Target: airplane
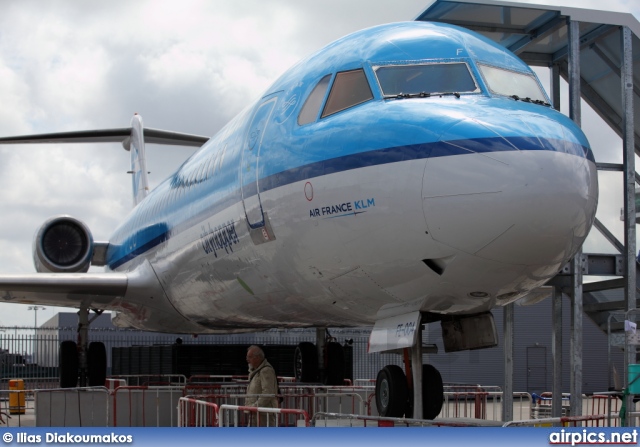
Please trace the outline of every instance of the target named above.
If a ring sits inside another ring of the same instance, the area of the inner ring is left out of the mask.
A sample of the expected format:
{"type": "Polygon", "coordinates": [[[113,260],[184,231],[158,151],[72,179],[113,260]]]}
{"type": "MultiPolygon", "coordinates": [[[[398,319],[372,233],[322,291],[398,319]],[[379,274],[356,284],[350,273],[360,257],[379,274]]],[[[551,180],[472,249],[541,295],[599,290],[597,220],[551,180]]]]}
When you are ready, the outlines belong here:
{"type": "Polygon", "coordinates": [[[114,324],[153,331],[194,334],[254,331],[272,328],[317,328],[317,343],[300,343],[293,364],[298,380],[341,383],[344,358],[339,344],[325,338],[326,327],[372,327],[368,352],[401,352],[406,366],[387,365],[376,378],[376,403],[381,416],[436,418],[443,404],[443,379],[435,367],[422,364],[422,331],[425,324],[440,322],[446,352],[497,346],[498,339],[491,309],[531,296],[579,250],[594,221],[598,196],[597,172],[592,151],[581,128],[553,108],[536,74],[512,52],[467,29],[439,23],[403,22],[372,27],[341,38],[290,68],[258,99],[211,138],[146,128],[137,114],[128,128],[0,138],[1,144],[118,141],[130,151],[134,208],[106,242],[95,241],[85,223],[65,214],[51,218],[35,234],[33,249],[36,274],[0,275],[0,294],[4,302],[78,307],[80,343],[63,342],[60,352],[61,386],[101,385],[106,373],[104,345],[86,340],[90,312],[113,311],[114,324]],[[176,172],[150,192],[147,179],[145,143],[201,146],[176,172]],[[90,266],[104,266],[104,272],[88,272],[90,266]]]}

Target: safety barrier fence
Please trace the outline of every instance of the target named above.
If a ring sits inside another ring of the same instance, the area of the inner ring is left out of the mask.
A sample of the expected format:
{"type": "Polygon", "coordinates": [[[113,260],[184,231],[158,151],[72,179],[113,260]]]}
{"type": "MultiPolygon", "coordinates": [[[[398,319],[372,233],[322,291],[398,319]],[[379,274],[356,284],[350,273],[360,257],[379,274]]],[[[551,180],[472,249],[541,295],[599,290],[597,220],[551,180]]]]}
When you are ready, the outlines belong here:
{"type": "Polygon", "coordinates": [[[25,414],[28,408],[32,410],[34,406],[33,399],[33,391],[15,390],[0,390],[0,425],[11,426],[21,426],[25,414]]]}
{"type": "MultiPolygon", "coordinates": [[[[584,417],[588,417],[598,415],[605,415],[605,418],[598,418],[583,420],[581,426],[590,427],[603,426],[616,427],[621,425],[619,414],[622,402],[621,398],[623,394],[616,392],[603,392],[596,394],[582,396],[583,404],[582,412],[584,417]]],[[[552,417],[552,393],[546,392],[539,395],[533,394],[532,396],[531,415],[530,419],[535,420],[547,419],[552,417]]],[[[561,413],[560,417],[571,417],[571,398],[569,393],[563,393],[561,400],[561,413]]]]}
{"type": "Polygon", "coordinates": [[[322,412],[317,412],[312,419],[311,425],[317,427],[423,427],[432,426],[455,427],[492,426],[500,426],[501,424],[494,421],[467,419],[461,420],[437,418],[433,420],[429,420],[405,418],[397,418],[352,414],[346,414],[322,412]]]}
{"type": "Polygon", "coordinates": [[[122,386],[110,391],[105,387],[73,388],[35,390],[35,417],[37,426],[118,427],[177,427],[177,408],[179,399],[182,395],[182,387],[144,386],[122,386]]]}
{"type": "MultiPolygon", "coordinates": [[[[445,387],[443,407],[438,417],[445,418],[470,418],[497,421],[503,420],[503,410],[502,406],[503,394],[499,387],[478,387],[475,390],[470,387],[464,388],[459,386],[451,387],[445,387]]],[[[529,393],[523,392],[513,392],[513,400],[512,413],[515,419],[527,419],[531,417],[531,411],[532,397],[529,393]]]]}
{"type": "Polygon", "coordinates": [[[507,422],[502,425],[504,427],[547,427],[554,426],[579,427],[600,426],[599,422],[606,421],[608,416],[604,414],[600,415],[570,416],[548,418],[524,420],[520,421],[513,421],[507,422]]]}
{"type": "Polygon", "coordinates": [[[185,397],[181,397],[179,400],[178,413],[178,427],[218,427],[218,416],[219,410],[217,405],[213,403],[185,397]]]}
{"type": "MultiPolygon", "coordinates": [[[[316,411],[330,411],[348,413],[346,412],[364,414],[370,411],[371,397],[374,393],[374,387],[334,387],[318,385],[306,385],[290,383],[280,383],[278,396],[281,408],[305,410],[309,415],[313,415],[316,411]]],[[[221,405],[225,404],[242,405],[246,397],[246,384],[236,382],[224,383],[200,384],[188,384],[184,389],[185,396],[193,398],[201,399],[221,405]]]]}
{"type": "MultiPolygon", "coordinates": [[[[281,400],[280,409],[302,411],[311,416],[318,411],[325,411],[329,408],[335,408],[337,412],[346,411],[354,407],[361,414],[365,414],[365,404],[361,396],[355,393],[327,392],[316,394],[292,394],[270,395],[260,395],[263,397],[276,397],[281,400]]],[[[224,405],[242,406],[248,397],[258,397],[258,395],[234,394],[213,394],[209,395],[192,395],[186,396],[187,398],[218,405],[220,408],[224,405]]],[[[279,425],[284,426],[290,426],[296,423],[289,418],[290,412],[279,413],[279,425]]]]}
{"type": "Polygon", "coordinates": [[[178,421],[177,410],[178,402],[183,392],[183,387],[175,386],[121,386],[111,392],[113,413],[112,420],[112,427],[175,427],[178,421]]]}
{"type": "MultiPolygon", "coordinates": [[[[248,382],[248,375],[192,375],[187,380],[188,384],[192,384],[218,382],[248,382]]],[[[296,378],[288,376],[277,376],[278,383],[285,383],[296,382],[296,378]]]]}
{"type": "Polygon", "coordinates": [[[250,421],[265,421],[265,423],[260,423],[261,426],[270,426],[270,418],[264,416],[271,414],[275,414],[275,426],[279,426],[278,421],[283,419],[277,415],[296,416],[295,427],[310,427],[310,417],[304,410],[294,409],[270,408],[241,406],[237,405],[221,405],[219,408],[219,414],[218,421],[220,427],[232,427],[251,426],[250,421]],[[253,414],[253,418],[249,417],[253,414]]]}
{"type": "MultiPolygon", "coordinates": [[[[58,377],[34,377],[30,378],[28,377],[26,378],[20,378],[23,382],[25,390],[30,391],[37,389],[54,389],[59,387],[59,383],[60,381],[58,377]]],[[[10,378],[4,378],[0,380],[0,390],[9,390],[10,388],[9,382],[16,379],[10,378]]]]}
{"type": "Polygon", "coordinates": [[[108,377],[111,379],[116,379],[125,380],[127,385],[132,386],[185,386],[188,382],[186,376],[179,374],[153,374],[149,375],[113,375],[108,377]]]}
{"type": "Polygon", "coordinates": [[[423,427],[427,426],[438,427],[478,427],[482,426],[521,427],[549,427],[553,426],[578,427],[598,426],[598,421],[603,421],[607,419],[607,415],[570,416],[562,417],[513,421],[505,423],[495,421],[467,418],[457,419],[439,418],[432,420],[427,420],[403,418],[395,418],[349,414],[330,413],[318,412],[311,421],[311,425],[317,427],[423,427]]]}
{"type": "Polygon", "coordinates": [[[616,427],[621,425],[621,421],[619,415],[622,403],[621,399],[622,395],[618,393],[609,393],[596,394],[592,395],[590,401],[590,405],[588,408],[588,414],[607,414],[607,419],[601,423],[599,421],[594,425],[589,426],[601,426],[616,427]]]}
{"type": "MultiPolygon", "coordinates": [[[[33,395],[35,399],[26,401],[27,408],[36,406],[36,421],[38,426],[82,426],[153,427],[188,426],[180,418],[180,398],[203,401],[205,406],[243,406],[246,398],[246,382],[244,376],[205,376],[186,379],[175,376],[136,376],[133,383],[184,382],[184,386],[158,385],[124,385],[131,378],[108,378],[106,387],[58,389],[24,390],[25,396],[33,395]],[[222,378],[223,382],[208,382],[222,378]]],[[[298,423],[288,410],[303,411],[312,419],[317,414],[337,414],[376,417],[375,390],[370,381],[356,381],[354,386],[335,387],[316,385],[304,385],[287,381],[279,384],[280,409],[288,411],[278,413],[278,426],[290,426],[298,423]]],[[[474,423],[502,422],[502,404],[503,394],[499,387],[487,387],[463,385],[445,385],[443,410],[436,419],[440,425],[445,420],[461,419],[479,421],[474,423]]],[[[605,395],[583,396],[583,414],[590,419],[580,420],[581,426],[619,426],[620,399],[616,393],[605,395]]],[[[551,416],[551,393],[533,397],[527,393],[514,393],[513,415],[515,420],[545,420],[551,416]]],[[[7,411],[10,391],[0,391],[0,416],[7,411]]],[[[636,417],[638,405],[632,408],[633,423],[640,422],[636,417]]],[[[194,417],[185,416],[192,422],[194,417]]]]}
{"type": "Polygon", "coordinates": [[[109,418],[110,392],[104,387],[90,387],[88,388],[66,388],[34,390],[35,404],[35,415],[36,425],[42,427],[50,427],[54,426],[65,427],[104,427],[109,426],[109,418]]]}

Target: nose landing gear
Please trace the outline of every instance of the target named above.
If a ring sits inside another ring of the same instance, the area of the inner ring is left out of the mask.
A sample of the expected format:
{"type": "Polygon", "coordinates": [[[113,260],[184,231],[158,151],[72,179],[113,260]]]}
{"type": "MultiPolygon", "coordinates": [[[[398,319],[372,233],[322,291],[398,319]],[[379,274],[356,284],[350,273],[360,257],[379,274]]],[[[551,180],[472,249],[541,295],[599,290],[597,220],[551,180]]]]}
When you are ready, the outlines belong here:
{"type": "Polygon", "coordinates": [[[409,408],[409,391],[407,379],[401,367],[394,365],[387,365],[378,373],[376,381],[376,389],[375,393],[378,412],[381,416],[394,417],[403,417],[409,408]]]}
{"type": "Polygon", "coordinates": [[[401,417],[425,419],[431,420],[436,418],[442,409],[444,399],[443,382],[439,371],[431,365],[426,364],[422,366],[422,391],[421,395],[422,407],[422,415],[413,415],[414,392],[409,386],[409,381],[402,368],[396,365],[387,365],[378,373],[375,393],[378,412],[381,416],[390,417],[401,417]]]}

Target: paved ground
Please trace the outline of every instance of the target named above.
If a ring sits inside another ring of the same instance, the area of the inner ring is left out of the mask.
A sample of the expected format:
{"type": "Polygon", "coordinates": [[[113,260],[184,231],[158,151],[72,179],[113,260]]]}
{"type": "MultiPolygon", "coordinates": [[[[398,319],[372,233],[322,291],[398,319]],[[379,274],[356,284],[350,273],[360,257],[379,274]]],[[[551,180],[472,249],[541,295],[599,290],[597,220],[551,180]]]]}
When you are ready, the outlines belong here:
{"type": "Polygon", "coordinates": [[[4,409],[0,412],[1,417],[0,420],[0,427],[35,427],[35,417],[33,405],[33,402],[27,402],[30,404],[30,408],[26,408],[23,414],[12,414],[4,409]]]}

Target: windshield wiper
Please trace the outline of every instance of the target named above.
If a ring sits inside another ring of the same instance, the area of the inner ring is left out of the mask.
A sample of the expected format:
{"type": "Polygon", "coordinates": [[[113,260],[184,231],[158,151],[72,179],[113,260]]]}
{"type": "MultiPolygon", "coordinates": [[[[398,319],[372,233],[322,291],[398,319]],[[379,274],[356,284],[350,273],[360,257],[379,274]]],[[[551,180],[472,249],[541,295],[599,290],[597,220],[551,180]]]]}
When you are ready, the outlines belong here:
{"type": "Polygon", "coordinates": [[[517,95],[511,95],[510,97],[517,101],[521,101],[546,106],[551,106],[551,104],[541,100],[534,100],[529,97],[522,98],[517,95]]]}
{"type": "Polygon", "coordinates": [[[419,93],[402,93],[391,95],[384,95],[382,99],[396,99],[419,98],[426,98],[434,96],[439,96],[439,97],[451,95],[457,97],[455,98],[460,98],[460,93],[456,92],[434,93],[421,92],[419,93]]]}

